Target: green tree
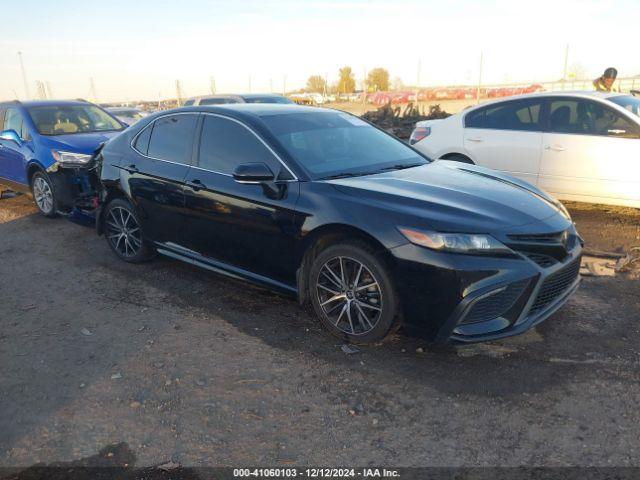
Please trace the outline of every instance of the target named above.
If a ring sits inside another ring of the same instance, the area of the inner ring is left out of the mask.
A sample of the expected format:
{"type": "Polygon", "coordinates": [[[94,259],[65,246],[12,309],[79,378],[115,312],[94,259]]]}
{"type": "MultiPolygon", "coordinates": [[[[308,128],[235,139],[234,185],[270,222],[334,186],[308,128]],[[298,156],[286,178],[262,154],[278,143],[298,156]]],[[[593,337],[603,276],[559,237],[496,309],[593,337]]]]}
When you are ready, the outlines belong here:
{"type": "Polygon", "coordinates": [[[339,70],[339,81],[337,87],[338,93],[352,93],[355,89],[355,81],[354,74],[350,66],[345,66],[339,70]]]}
{"type": "Polygon", "coordinates": [[[385,91],[389,90],[389,72],[383,68],[379,67],[375,68],[368,73],[367,80],[369,90],[378,91],[385,91]]]}
{"type": "Polygon", "coordinates": [[[307,82],[306,91],[311,92],[323,93],[326,87],[326,81],[322,76],[318,75],[313,75],[308,78],[307,82]]]}

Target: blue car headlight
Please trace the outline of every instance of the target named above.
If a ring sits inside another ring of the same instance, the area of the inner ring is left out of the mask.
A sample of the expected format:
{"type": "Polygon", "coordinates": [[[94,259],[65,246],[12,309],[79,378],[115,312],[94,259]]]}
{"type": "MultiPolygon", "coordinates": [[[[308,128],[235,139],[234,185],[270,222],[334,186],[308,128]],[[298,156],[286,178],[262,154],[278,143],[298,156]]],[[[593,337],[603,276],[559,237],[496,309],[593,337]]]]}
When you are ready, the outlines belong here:
{"type": "Polygon", "coordinates": [[[83,166],[89,163],[92,158],[92,155],[70,152],[56,150],[52,150],[52,155],[55,161],[62,166],[83,166]]]}
{"type": "Polygon", "coordinates": [[[468,254],[500,254],[513,253],[510,249],[490,235],[480,234],[443,233],[399,227],[399,231],[412,243],[421,246],[434,250],[468,254]]]}

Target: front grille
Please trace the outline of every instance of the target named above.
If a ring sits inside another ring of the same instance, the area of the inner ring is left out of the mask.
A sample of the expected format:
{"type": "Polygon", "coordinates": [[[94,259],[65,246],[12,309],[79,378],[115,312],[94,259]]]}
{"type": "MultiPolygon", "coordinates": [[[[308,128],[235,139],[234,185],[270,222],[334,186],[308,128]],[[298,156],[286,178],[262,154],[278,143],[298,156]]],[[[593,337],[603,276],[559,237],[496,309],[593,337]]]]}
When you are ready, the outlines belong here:
{"type": "Polygon", "coordinates": [[[523,252],[523,254],[541,267],[546,268],[555,265],[558,261],[551,256],[542,254],[529,252],[523,252]]]}
{"type": "Polygon", "coordinates": [[[507,286],[504,290],[481,299],[474,303],[472,307],[461,323],[466,324],[477,323],[492,320],[506,314],[516,302],[530,281],[526,279],[521,281],[515,282],[507,286]]]}
{"type": "Polygon", "coordinates": [[[537,234],[509,234],[508,237],[514,241],[523,242],[557,243],[561,242],[564,231],[549,233],[537,234]]]}
{"type": "Polygon", "coordinates": [[[578,277],[580,268],[580,258],[577,258],[563,268],[549,276],[543,283],[535,300],[530,310],[530,314],[534,314],[544,309],[564,293],[565,293],[578,277]]]}

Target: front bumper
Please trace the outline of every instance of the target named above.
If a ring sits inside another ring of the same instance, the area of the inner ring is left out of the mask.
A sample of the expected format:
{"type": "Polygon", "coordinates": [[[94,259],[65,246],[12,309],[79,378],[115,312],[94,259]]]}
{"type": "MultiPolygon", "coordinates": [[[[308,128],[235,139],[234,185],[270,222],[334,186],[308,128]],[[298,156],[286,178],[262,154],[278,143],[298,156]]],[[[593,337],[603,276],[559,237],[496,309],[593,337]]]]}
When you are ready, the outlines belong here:
{"type": "Polygon", "coordinates": [[[436,252],[409,244],[392,249],[396,267],[397,282],[406,329],[437,343],[456,342],[470,343],[497,339],[522,333],[545,320],[561,307],[577,289],[580,283],[579,266],[583,247],[577,242],[564,259],[552,265],[541,266],[521,253],[507,258],[485,257],[436,252]]]}
{"type": "Polygon", "coordinates": [[[48,174],[54,191],[54,195],[57,200],[59,210],[63,213],[70,213],[75,207],[84,211],[94,209],[96,205],[95,200],[99,186],[99,180],[95,170],[95,165],[85,167],[76,167],[72,168],[60,167],[53,171],[48,170],[48,174]]]}

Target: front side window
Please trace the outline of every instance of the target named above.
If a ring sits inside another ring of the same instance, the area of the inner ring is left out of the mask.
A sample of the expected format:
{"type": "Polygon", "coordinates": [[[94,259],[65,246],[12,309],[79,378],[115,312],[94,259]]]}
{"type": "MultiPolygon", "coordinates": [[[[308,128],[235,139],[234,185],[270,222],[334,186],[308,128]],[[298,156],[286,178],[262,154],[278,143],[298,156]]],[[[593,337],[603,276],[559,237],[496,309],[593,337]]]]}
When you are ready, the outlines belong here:
{"type": "Polygon", "coordinates": [[[533,99],[529,100],[510,101],[486,107],[480,110],[470,112],[465,118],[465,127],[470,128],[476,128],[523,131],[540,131],[540,115],[542,103],[540,99],[533,99]]]}
{"type": "MultiPolygon", "coordinates": [[[[192,147],[193,138],[197,121],[197,115],[193,114],[179,114],[160,118],[154,122],[148,144],[148,148],[147,155],[152,158],[169,161],[182,164],[189,164],[192,147]]],[[[142,142],[139,148],[145,148],[142,142]]],[[[138,140],[144,135],[141,134],[138,140]]]]}
{"type": "Polygon", "coordinates": [[[630,137],[637,138],[640,133],[640,129],[629,120],[613,110],[600,103],[584,99],[559,99],[550,101],[549,112],[549,131],[556,133],[592,135],[616,137],[630,137]]]}
{"type": "Polygon", "coordinates": [[[250,131],[242,125],[234,121],[213,115],[206,115],[204,119],[200,143],[199,158],[199,166],[205,169],[224,174],[232,175],[238,165],[246,163],[266,163],[276,175],[281,171],[279,162],[265,145],[250,131]]]}
{"type": "Polygon", "coordinates": [[[28,111],[39,133],[43,135],[59,135],[81,133],[91,133],[123,130],[124,127],[112,116],[103,110],[93,105],[48,105],[46,106],[29,107],[28,111]]]}
{"type": "Polygon", "coordinates": [[[6,110],[4,121],[4,125],[2,130],[14,130],[23,140],[27,140],[29,136],[22,114],[18,110],[14,108],[10,108],[6,110]]]}
{"type": "Polygon", "coordinates": [[[403,142],[381,131],[355,116],[341,112],[311,112],[268,115],[261,117],[268,128],[292,157],[316,179],[347,175],[364,175],[426,164],[430,161],[422,156],[403,142]]]}

